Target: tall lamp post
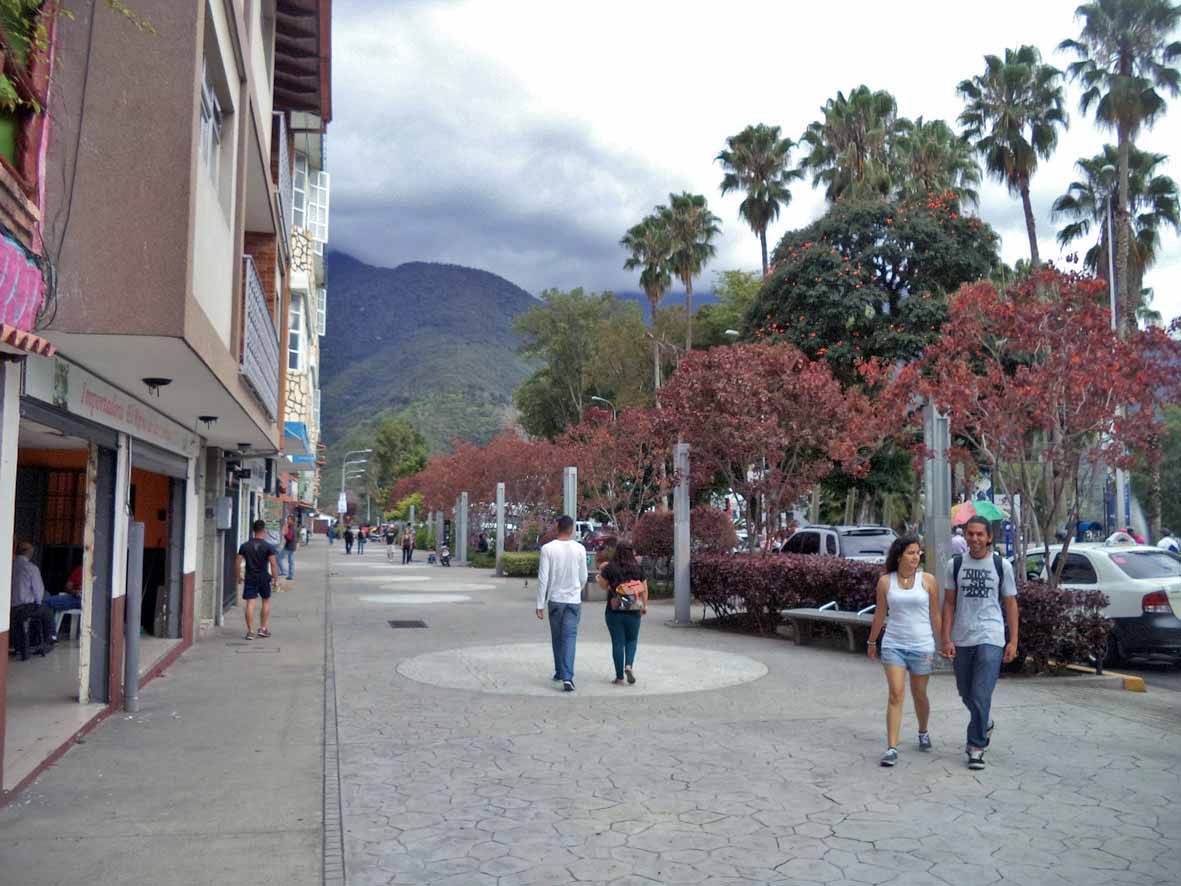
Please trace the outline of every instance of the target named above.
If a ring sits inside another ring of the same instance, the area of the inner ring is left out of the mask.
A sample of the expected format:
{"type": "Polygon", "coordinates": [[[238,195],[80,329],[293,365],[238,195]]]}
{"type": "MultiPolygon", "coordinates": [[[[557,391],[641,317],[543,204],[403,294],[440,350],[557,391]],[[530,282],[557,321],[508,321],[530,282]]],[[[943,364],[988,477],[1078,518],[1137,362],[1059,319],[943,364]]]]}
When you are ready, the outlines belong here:
{"type": "Polygon", "coordinates": [[[605,398],[597,396],[591,396],[590,400],[606,404],[611,409],[613,422],[617,417],[617,410],[614,404],[609,400],[605,398]]]}
{"type": "Polygon", "coordinates": [[[338,512],[343,517],[347,510],[347,501],[345,496],[346,474],[348,468],[350,464],[367,464],[368,458],[358,459],[351,459],[352,456],[369,454],[373,452],[372,448],[364,449],[354,450],[346,452],[342,464],[342,477],[340,491],[340,497],[338,503],[338,512]]]}

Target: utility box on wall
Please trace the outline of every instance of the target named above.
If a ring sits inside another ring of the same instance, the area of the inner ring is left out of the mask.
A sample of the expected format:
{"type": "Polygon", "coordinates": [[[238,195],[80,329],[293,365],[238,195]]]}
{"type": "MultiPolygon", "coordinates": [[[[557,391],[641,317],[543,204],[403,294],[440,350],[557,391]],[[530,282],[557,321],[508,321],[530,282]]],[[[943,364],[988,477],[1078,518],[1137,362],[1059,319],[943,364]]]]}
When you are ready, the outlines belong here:
{"type": "Polygon", "coordinates": [[[233,505],[232,498],[228,496],[224,496],[216,499],[215,508],[215,528],[218,530],[228,530],[232,528],[232,515],[233,505]]]}

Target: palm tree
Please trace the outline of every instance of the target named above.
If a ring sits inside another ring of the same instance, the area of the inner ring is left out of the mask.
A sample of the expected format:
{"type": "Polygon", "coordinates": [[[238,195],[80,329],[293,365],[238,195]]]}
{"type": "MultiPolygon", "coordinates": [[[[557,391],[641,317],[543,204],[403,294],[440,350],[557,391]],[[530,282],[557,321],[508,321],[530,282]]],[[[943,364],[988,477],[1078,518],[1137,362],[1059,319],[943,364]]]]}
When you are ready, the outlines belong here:
{"type": "Polygon", "coordinates": [[[789,186],[790,182],[801,179],[803,175],[801,171],[789,167],[789,155],[795,144],[789,139],[780,137],[780,127],[759,124],[748,126],[738,134],[727,139],[727,148],[719,153],[716,158],[725,171],[720,187],[722,195],[735,191],[744,191],[746,196],[739,208],[740,214],[760,240],[763,276],[768,274],[768,264],[766,231],[769,223],[777,218],[781,208],[790,204],[792,196],[789,186]]]}
{"type": "MultiPolygon", "coordinates": [[[[665,219],[659,212],[650,215],[627,231],[620,244],[631,253],[623,265],[626,270],[641,269],[640,284],[650,304],[652,322],[655,327],[657,309],[664,293],[671,286],[670,259],[672,245],[669,229],[665,219]]],[[[654,389],[658,391],[661,383],[661,371],[660,342],[653,338],[654,360],[654,389]]]]}
{"type": "Polygon", "coordinates": [[[825,184],[827,197],[831,202],[844,197],[886,196],[891,190],[889,163],[890,142],[898,127],[896,100],[890,93],[883,91],[872,92],[866,85],[860,85],[847,96],[840,92],[821,108],[824,118],[810,124],[800,140],[811,148],[802,165],[813,172],[813,187],[825,184]]]}
{"type": "Polygon", "coordinates": [[[1078,6],[1076,16],[1084,21],[1078,40],[1064,40],[1058,48],[1075,52],[1079,58],[1068,67],[1069,75],[1084,87],[1079,106],[1085,114],[1093,108],[1096,122],[1117,132],[1118,197],[1115,204],[1115,277],[1121,324],[1125,329],[1135,329],[1137,300],[1125,296],[1133,292],[1129,275],[1131,228],[1129,213],[1132,143],[1143,126],[1150,126],[1166,108],[1165,94],[1175,97],[1181,92],[1181,74],[1173,64],[1181,55],[1181,42],[1168,39],[1181,20],[1181,7],[1166,0],[1098,0],[1078,6]]]}
{"type": "Polygon", "coordinates": [[[958,135],[941,119],[926,121],[920,117],[913,121],[900,121],[891,152],[892,178],[899,184],[895,191],[899,197],[907,199],[926,198],[930,195],[952,191],[962,203],[978,204],[978,193],[975,188],[981,181],[980,168],[973,155],[972,145],[964,138],[958,135]]]}
{"type": "Polygon", "coordinates": [[[672,273],[682,282],[686,289],[686,354],[692,347],[692,281],[717,250],[713,240],[720,232],[719,219],[709,210],[705,196],[684,192],[670,195],[668,207],[657,207],[657,213],[668,227],[671,243],[669,266],[672,273]]]}
{"type": "Polygon", "coordinates": [[[1059,129],[1068,125],[1061,71],[1042,62],[1039,51],[1034,46],[1024,45],[1015,50],[1006,49],[1003,59],[994,55],[985,56],[985,72],[960,83],[957,90],[967,105],[958,119],[964,133],[984,159],[985,167],[992,177],[1005,183],[1011,193],[1019,194],[1023,205],[1032,266],[1040,265],[1034,216],[1030,196],[1030,181],[1037,168],[1039,160],[1048,158],[1057,145],[1059,129]]]}
{"type": "MultiPolygon", "coordinates": [[[[1181,208],[1176,182],[1169,176],[1156,174],[1157,169],[1167,161],[1167,155],[1143,151],[1132,146],[1129,155],[1129,205],[1131,231],[1128,267],[1129,291],[1139,293],[1150,291],[1143,289],[1143,275],[1154,264],[1159,252],[1161,231],[1166,225],[1181,230],[1181,208]]],[[[1105,144],[1102,154],[1079,160],[1076,165],[1084,177],[1070,184],[1066,193],[1058,198],[1053,205],[1053,217],[1067,216],[1073,220],[1058,232],[1058,242],[1063,247],[1090,236],[1093,227],[1097,233],[1097,240],[1084,254],[1084,267],[1100,276],[1109,277],[1108,205],[1117,190],[1118,180],[1118,147],[1105,144]]],[[[1136,299],[1137,312],[1142,308],[1142,299],[1136,299]]]]}

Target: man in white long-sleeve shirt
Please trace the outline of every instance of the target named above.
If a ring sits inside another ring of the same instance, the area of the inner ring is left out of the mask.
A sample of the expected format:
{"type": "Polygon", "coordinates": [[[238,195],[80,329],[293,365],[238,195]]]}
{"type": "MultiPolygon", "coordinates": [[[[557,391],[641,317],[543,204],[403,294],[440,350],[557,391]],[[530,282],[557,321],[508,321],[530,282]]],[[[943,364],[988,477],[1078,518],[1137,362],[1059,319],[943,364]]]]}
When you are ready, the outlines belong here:
{"type": "Polygon", "coordinates": [[[575,522],[570,516],[561,516],[557,523],[558,537],[541,548],[538,575],[536,617],[542,620],[548,610],[555,671],[553,680],[562,682],[564,691],[573,692],[575,688],[573,676],[577,633],[580,616],[582,591],[588,576],[586,549],[573,538],[575,522]]]}

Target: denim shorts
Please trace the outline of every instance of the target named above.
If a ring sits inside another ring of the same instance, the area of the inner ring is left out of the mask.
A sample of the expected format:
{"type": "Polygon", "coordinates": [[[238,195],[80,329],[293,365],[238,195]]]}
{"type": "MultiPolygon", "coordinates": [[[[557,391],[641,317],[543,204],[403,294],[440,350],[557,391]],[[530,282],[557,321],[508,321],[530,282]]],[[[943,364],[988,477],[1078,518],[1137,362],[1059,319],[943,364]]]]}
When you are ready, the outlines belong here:
{"type": "Polygon", "coordinates": [[[927,651],[911,649],[887,648],[881,648],[879,654],[880,661],[885,665],[892,665],[906,668],[911,674],[922,676],[931,674],[934,668],[935,654],[934,650],[927,651]]]}

